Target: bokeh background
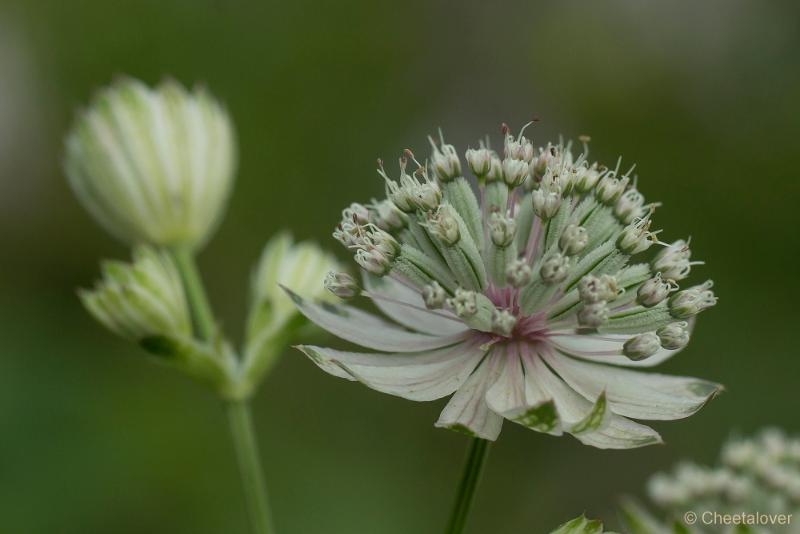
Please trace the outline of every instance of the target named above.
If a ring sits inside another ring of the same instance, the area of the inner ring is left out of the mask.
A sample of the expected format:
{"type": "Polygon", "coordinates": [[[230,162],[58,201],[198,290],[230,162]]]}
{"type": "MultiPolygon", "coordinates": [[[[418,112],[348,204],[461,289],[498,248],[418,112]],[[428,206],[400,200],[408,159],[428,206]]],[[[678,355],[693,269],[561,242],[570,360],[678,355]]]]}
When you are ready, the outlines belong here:
{"type": "MultiPolygon", "coordinates": [[[[771,423],[798,432],[798,233],[800,88],[799,4],[752,0],[563,2],[312,1],[267,2],[188,0],[0,0],[0,532],[62,534],[247,532],[239,485],[221,406],[208,392],[171,371],[153,365],[140,353],[98,327],[78,305],[74,288],[92,284],[100,257],[125,258],[128,252],[98,229],[71,196],[60,168],[62,138],[77,108],[117,74],[127,73],[153,83],[168,75],[186,83],[204,82],[228,104],[240,134],[241,166],[228,217],[200,259],[214,305],[229,334],[238,338],[245,308],[247,276],[267,236],[284,227],[342,253],[329,234],[343,205],[379,194],[383,188],[373,169],[376,156],[391,162],[405,146],[426,153],[425,136],[440,127],[462,149],[506,122],[517,128],[535,114],[542,119],[532,132],[537,141],[591,134],[593,154],[604,161],[636,161],[643,193],[666,204],[656,216],[668,239],[692,235],[695,255],[709,263],[696,271],[714,278],[721,304],[702,317],[690,348],[661,369],[723,381],[729,390],[690,420],[657,425],[668,445],[629,452],[600,451],[508,425],[494,448],[469,528],[471,533],[541,533],[584,510],[615,526],[615,505],[620,494],[641,494],[647,475],[685,457],[711,463],[722,440],[733,431],[749,432],[771,423]]],[[[277,523],[282,533],[437,533],[448,515],[467,439],[432,426],[443,403],[412,404],[324,375],[298,353],[289,350],[254,402],[277,523]]]]}

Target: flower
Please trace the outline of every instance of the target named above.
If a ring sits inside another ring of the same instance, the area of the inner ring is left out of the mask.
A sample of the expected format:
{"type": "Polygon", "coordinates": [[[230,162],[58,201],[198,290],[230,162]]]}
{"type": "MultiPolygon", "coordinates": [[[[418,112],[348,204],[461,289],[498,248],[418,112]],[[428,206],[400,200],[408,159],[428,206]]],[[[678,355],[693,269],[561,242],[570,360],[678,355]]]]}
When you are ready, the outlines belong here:
{"type": "Polygon", "coordinates": [[[800,513],[800,438],[788,436],[780,429],[768,428],[753,437],[739,437],[731,439],[723,446],[719,462],[712,467],[686,462],[679,464],[669,473],[658,473],[649,479],[647,488],[650,499],[662,512],[665,520],[658,519],[635,501],[628,499],[623,506],[624,518],[632,533],[665,534],[673,532],[672,523],[679,522],[689,510],[701,519],[694,525],[698,532],[730,532],[730,523],[705,519],[700,515],[710,511],[720,515],[739,516],[738,522],[753,528],[746,532],[798,532],[788,527],[777,527],[778,523],[769,523],[769,517],[796,516],[800,513]]]}
{"type": "Polygon", "coordinates": [[[221,391],[227,387],[234,360],[231,350],[220,342],[218,347],[197,342],[192,337],[192,327],[189,309],[180,276],[175,265],[168,254],[142,245],[134,250],[132,264],[108,260],[102,264],[103,277],[92,290],[79,290],[79,297],[92,316],[114,333],[138,344],[162,363],[173,366],[193,377],[210,383],[221,391]]]}
{"type": "Polygon", "coordinates": [[[198,247],[207,240],[221,218],[231,189],[236,163],[236,150],[233,127],[226,111],[204,88],[197,88],[190,93],[176,82],[166,81],[152,90],[137,80],[124,78],[99,92],[89,107],[80,114],[66,140],[65,169],[72,188],[83,205],[108,232],[128,243],[145,243],[168,246],[179,245],[198,247]]]}
{"type": "Polygon", "coordinates": [[[380,163],[378,171],[386,183],[388,198],[396,207],[394,225],[377,224],[386,201],[348,207],[333,236],[352,252],[364,272],[364,294],[390,321],[346,304],[318,304],[289,291],[299,310],[313,322],[341,338],[376,352],[356,352],[306,345],[298,347],[326,372],[341,378],[360,381],[371,388],[416,401],[428,401],[452,395],[435,425],[491,440],[497,439],[504,419],[550,435],[572,434],[583,443],[602,448],[632,448],[661,442],[658,432],[631,419],[670,420],[687,417],[702,407],[722,387],[700,379],[641,372],[666,360],[686,345],[696,315],[716,302],[710,282],[681,291],[677,284],[691,269],[686,241],[664,245],[651,228],[655,204],[646,204],[629,174],[587,161],[587,151],[574,157],[568,144],[538,148],[521,135],[514,137],[506,130],[503,161],[485,145],[465,153],[469,168],[477,175],[478,197],[465,177],[454,175],[463,167],[454,161],[455,151],[449,144],[434,148],[435,177],[407,149],[400,159],[400,178],[392,179],[380,163]],[[655,246],[667,247],[651,263],[632,259],[655,246]]]}
{"type": "MultiPolygon", "coordinates": [[[[338,263],[332,255],[323,251],[318,245],[310,241],[296,242],[288,232],[281,232],[270,239],[263,251],[251,281],[251,306],[248,318],[243,360],[242,383],[239,394],[246,396],[258,385],[263,377],[274,364],[288,342],[305,322],[282,287],[297,292],[308,298],[334,300],[334,295],[319,282],[326,275],[339,269],[338,263]]],[[[340,285],[345,284],[350,277],[345,273],[337,273],[340,285]]]]}

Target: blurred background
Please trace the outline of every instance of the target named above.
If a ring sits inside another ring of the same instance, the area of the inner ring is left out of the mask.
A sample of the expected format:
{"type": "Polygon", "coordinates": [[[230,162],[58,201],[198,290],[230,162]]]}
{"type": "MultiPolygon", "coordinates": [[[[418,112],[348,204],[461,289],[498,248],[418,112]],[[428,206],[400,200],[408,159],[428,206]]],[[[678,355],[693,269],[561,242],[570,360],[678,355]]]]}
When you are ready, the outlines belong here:
{"type": "MultiPolygon", "coordinates": [[[[798,432],[797,390],[800,362],[793,331],[798,322],[798,138],[800,121],[799,4],[751,0],[563,2],[314,1],[272,2],[185,0],[0,0],[0,531],[11,533],[190,533],[247,532],[239,484],[221,406],[206,390],[171,371],[151,364],[141,353],[98,327],[80,307],[74,289],[94,282],[99,258],[126,258],[127,250],[97,227],[72,197],[60,167],[62,139],[76,111],[96,89],[123,72],[153,83],[169,75],[185,83],[203,82],[229,106],[239,133],[241,165],[228,217],[200,259],[214,305],[229,335],[240,337],[249,271],[267,237],[284,226],[301,238],[313,238],[345,257],[330,235],[342,206],[382,193],[374,169],[377,156],[391,162],[406,146],[427,154],[426,135],[440,127],[461,151],[506,122],[516,129],[535,114],[542,119],[531,133],[538,142],[590,133],[593,154],[604,162],[635,161],[644,195],[665,202],[656,219],[668,240],[691,235],[695,256],[708,262],[693,279],[714,278],[721,304],[702,317],[690,348],[660,369],[724,382],[729,390],[690,420],[656,425],[668,445],[627,452],[601,451],[508,424],[492,453],[470,526],[471,533],[540,533],[584,511],[616,526],[615,505],[622,494],[642,494],[647,475],[685,457],[711,464],[724,437],[774,424],[798,432]]],[[[448,515],[467,442],[462,435],[432,428],[443,402],[415,404],[326,376],[297,352],[288,351],[255,400],[256,418],[278,526],[281,533],[437,533],[448,515]]]]}

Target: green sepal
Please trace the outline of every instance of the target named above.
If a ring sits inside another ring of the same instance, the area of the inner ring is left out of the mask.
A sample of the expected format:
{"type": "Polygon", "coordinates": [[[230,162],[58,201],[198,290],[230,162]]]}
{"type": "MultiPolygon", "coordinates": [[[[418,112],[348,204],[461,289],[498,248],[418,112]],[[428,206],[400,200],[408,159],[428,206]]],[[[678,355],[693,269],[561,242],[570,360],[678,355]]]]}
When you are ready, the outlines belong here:
{"type": "Polygon", "coordinates": [[[484,208],[484,216],[486,217],[494,211],[498,211],[505,214],[508,202],[509,188],[507,184],[501,180],[488,183],[485,187],[484,192],[483,204],[484,208]]]}
{"type": "Polygon", "coordinates": [[[463,177],[458,177],[453,180],[442,184],[443,196],[454,208],[463,220],[470,235],[478,248],[482,248],[483,244],[483,236],[482,219],[479,205],[471,186],[467,180],[463,177]]]}
{"type": "Polygon", "coordinates": [[[555,530],[550,533],[553,534],[603,534],[604,531],[602,522],[598,520],[589,520],[583,514],[581,516],[565,523],[560,526],[555,530]]]}
{"type": "Polygon", "coordinates": [[[598,398],[591,410],[583,419],[571,427],[569,432],[573,434],[579,434],[585,432],[590,432],[598,430],[604,424],[608,410],[606,395],[605,390],[598,398]]]}
{"type": "Polygon", "coordinates": [[[649,308],[641,306],[636,306],[616,315],[612,315],[606,323],[598,327],[598,332],[603,333],[630,334],[635,334],[654,331],[675,321],[669,312],[669,308],[665,300],[653,307],[649,308]]]}

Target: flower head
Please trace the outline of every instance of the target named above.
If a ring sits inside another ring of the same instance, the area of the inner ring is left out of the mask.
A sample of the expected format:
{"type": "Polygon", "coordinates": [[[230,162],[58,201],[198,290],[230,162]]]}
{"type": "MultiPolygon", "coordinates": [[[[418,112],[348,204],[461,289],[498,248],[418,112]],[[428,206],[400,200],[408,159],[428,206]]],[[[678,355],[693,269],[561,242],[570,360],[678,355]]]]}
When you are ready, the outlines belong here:
{"type": "Polygon", "coordinates": [[[81,113],[66,140],[65,168],[71,186],[84,206],[107,231],[127,243],[200,246],[206,241],[222,216],[232,184],[236,162],[236,150],[233,128],[226,111],[205,89],[199,88],[189,92],[177,83],[168,81],[153,89],[136,80],[126,78],[99,92],[89,107],[81,113]]]}
{"type": "Polygon", "coordinates": [[[433,173],[407,150],[400,160],[400,179],[391,179],[381,165],[379,172],[386,182],[388,200],[374,202],[363,211],[347,208],[334,234],[364,270],[364,294],[391,322],[343,303],[320,305],[289,292],[301,312],[320,326],[346,340],[376,352],[351,352],[313,346],[300,347],[319,367],[336,376],[361,382],[374,389],[420,402],[452,395],[436,425],[495,440],[505,419],[553,436],[569,432],[584,443],[603,448],[629,448],[661,442],[657,432],[631,419],[668,420],[690,416],[718,392],[721,386],[703,380],[646,373],[634,368],[655,366],[686,346],[695,315],[716,302],[709,283],[679,291],[678,281],[688,274],[688,247],[685,241],[664,245],[651,228],[654,204],[646,204],[631,175],[588,161],[586,151],[575,158],[566,144],[537,147],[520,134],[514,137],[505,127],[502,160],[484,144],[466,151],[466,162],[477,180],[479,194],[460,172],[462,168],[453,146],[433,143],[433,173]],[[654,247],[663,247],[651,262],[634,259],[654,247]],[[379,224],[390,212],[395,223],[379,224]]]}

